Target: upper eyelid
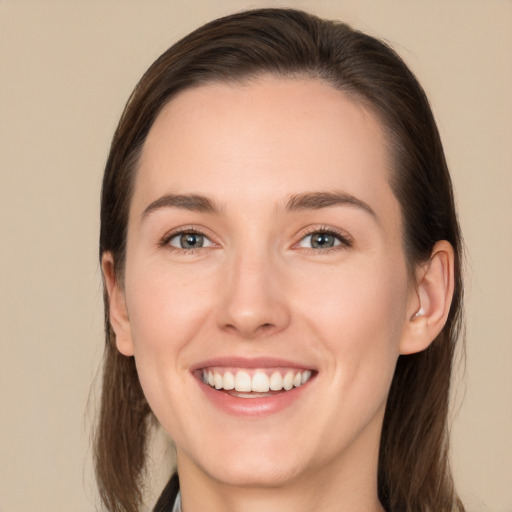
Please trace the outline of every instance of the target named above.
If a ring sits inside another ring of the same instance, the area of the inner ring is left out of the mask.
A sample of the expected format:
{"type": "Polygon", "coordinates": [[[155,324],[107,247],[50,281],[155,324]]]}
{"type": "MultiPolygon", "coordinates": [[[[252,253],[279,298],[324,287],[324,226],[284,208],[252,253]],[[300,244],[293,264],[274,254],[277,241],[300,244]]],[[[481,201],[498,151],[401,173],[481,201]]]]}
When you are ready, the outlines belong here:
{"type": "Polygon", "coordinates": [[[206,228],[202,226],[192,225],[187,225],[169,229],[161,238],[171,238],[178,235],[186,233],[193,233],[202,235],[209,238],[213,238],[211,232],[206,228]]]}

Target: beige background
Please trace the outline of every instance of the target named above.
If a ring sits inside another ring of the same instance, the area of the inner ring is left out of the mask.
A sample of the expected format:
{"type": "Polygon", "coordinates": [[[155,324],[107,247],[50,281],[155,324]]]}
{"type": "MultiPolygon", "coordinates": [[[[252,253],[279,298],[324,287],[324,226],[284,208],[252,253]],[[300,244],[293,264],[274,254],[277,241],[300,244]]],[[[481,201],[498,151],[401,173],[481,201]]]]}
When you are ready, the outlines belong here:
{"type": "Polygon", "coordinates": [[[460,491],[471,512],[512,512],[512,299],[512,198],[512,2],[505,0],[372,0],[277,1],[67,0],[0,0],[0,324],[0,512],[78,512],[94,510],[97,503],[90,467],[89,426],[94,407],[87,409],[90,386],[96,373],[102,350],[102,304],[97,256],[98,214],[100,182],[109,142],[126,99],[142,72],[171,42],[211,18],[248,7],[285,5],[306,8],[320,15],[339,18],[391,42],[416,73],[429,94],[442,133],[457,192],[462,224],[469,251],[467,371],[454,401],[458,414],[453,424],[453,462],[460,491]]]}

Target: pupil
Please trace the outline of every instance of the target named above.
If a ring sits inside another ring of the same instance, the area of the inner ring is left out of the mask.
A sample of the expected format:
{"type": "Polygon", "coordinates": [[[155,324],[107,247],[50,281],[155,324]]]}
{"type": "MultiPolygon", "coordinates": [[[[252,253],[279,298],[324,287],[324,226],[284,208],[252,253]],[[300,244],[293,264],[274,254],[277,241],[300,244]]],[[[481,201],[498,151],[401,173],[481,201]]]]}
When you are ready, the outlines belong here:
{"type": "Polygon", "coordinates": [[[194,233],[187,233],[182,235],[180,240],[182,248],[191,248],[202,247],[203,243],[202,236],[194,233]]]}
{"type": "Polygon", "coordinates": [[[312,236],[312,247],[317,248],[332,247],[334,242],[334,239],[332,235],[327,233],[316,233],[316,234],[312,236]]]}

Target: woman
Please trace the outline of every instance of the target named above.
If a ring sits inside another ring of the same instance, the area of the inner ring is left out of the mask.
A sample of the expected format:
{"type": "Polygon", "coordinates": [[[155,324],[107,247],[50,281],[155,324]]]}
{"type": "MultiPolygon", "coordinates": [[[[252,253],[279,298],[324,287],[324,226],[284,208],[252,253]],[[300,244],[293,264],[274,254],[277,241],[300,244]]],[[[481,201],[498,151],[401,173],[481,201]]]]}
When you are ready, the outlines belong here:
{"type": "Polygon", "coordinates": [[[148,437],[155,417],[176,444],[177,470],[156,504],[156,511],[240,510],[447,511],[463,509],[453,489],[448,460],[447,417],[451,362],[461,323],[461,242],[450,179],[437,129],[424,92],[403,62],[384,44],[341,23],[326,21],[296,10],[266,9],[237,14],[206,24],[170,48],[148,69],[129,101],[116,132],[105,171],[102,199],[100,253],[105,289],[106,341],[101,413],[96,437],[96,469],[101,495],[109,511],[136,511],[140,508],[148,437]]]}

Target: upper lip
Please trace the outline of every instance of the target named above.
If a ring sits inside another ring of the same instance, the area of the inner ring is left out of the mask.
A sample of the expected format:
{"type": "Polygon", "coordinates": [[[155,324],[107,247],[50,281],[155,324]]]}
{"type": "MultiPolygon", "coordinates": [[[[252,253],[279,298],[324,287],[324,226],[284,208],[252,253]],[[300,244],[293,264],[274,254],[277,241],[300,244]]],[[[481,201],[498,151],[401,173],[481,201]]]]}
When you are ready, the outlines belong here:
{"type": "Polygon", "coordinates": [[[261,356],[252,358],[232,356],[232,357],[222,356],[224,357],[216,357],[205,360],[193,365],[191,369],[192,372],[200,369],[212,367],[222,367],[249,368],[253,369],[258,368],[266,368],[283,367],[307,370],[314,370],[315,368],[310,365],[296,361],[266,356],[261,356]]]}

